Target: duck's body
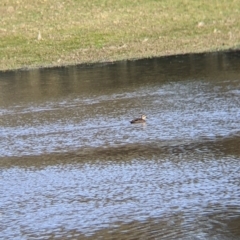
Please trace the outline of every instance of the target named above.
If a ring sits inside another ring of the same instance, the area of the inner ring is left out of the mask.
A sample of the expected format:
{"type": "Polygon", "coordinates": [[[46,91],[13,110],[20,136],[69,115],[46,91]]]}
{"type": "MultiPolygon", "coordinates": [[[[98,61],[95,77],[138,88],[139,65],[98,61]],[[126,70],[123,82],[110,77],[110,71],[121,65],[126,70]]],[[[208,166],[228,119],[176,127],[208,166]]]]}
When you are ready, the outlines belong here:
{"type": "Polygon", "coordinates": [[[146,116],[144,115],[142,115],[141,118],[137,118],[129,122],[132,124],[139,123],[146,123],[146,116]]]}

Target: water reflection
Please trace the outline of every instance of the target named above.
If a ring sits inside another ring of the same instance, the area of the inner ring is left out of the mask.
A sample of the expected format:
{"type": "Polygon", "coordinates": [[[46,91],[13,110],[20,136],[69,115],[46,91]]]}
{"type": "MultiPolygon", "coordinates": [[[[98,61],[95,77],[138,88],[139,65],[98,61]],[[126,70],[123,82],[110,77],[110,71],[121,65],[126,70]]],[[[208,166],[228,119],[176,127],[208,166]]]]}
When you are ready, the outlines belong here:
{"type": "Polygon", "coordinates": [[[0,160],[1,174],[0,237],[4,239],[24,238],[33,239],[74,239],[194,239],[239,239],[240,187],[239,177],[240,115],[240,63],[239,52],[191,55],[87,66],[72,67],[0,73],[0,160]],[[143,112],[148,116],[146,125],[131,125],[129,121],[143,112]]]}
{"type": "MultiPolygon", "coordinates": [[[[145,60],[121,62],[107,65],[101,64],[90,66],[78,66],[48,69],[37,69],[29,71],[18,71],[2,72],[0,78],[0,106],[8,106],[19,105],[20,103],[29,104],[33,102],[37,103],[62,99],[70,95],[80,95],[84,97],[107,95],[110,93],[118,94],[116,93],[137,92],[137,88],[158,85],[159,87],[164,84],[174,81],[199,80],[205,80],[212,82],[217,82],[223,80],[239,80],[238,75],[238,71],[240,67],[239,56],[240,52],[218,53],[190,55],[171,56],[163,58],[157,58],[145,60]]],[[[235,83],[236,88],[239,82],[235,83]]]]}

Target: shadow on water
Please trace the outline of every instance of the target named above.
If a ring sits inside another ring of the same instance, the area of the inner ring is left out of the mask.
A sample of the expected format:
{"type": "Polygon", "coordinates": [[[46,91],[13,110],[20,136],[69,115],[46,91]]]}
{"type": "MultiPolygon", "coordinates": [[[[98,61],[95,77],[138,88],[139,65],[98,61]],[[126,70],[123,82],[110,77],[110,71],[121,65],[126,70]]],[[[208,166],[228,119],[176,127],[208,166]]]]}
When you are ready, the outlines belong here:
{"type": "Polygon", "coordinates": [[[107,94],[112,92],[116,93],[122,90],[134,89],[156,84],[160,85],[165,83],[174,81],[199,80],[215,81],[224,80],[238,80],[239,70],[240,66],[239,57],[240,52],[228,52],[224,53],[196,54],[173,56],[134,61],[126,61],[114,63],[64,67],[58,68],[42,69],[3,72],[0,75],[0,106],[11,106],[16,104],[42,101],[49,99],[62,98],[70,94],[97,95],[107,94]]]}
{"type": "Polygon", "coordinates": [[[240,239],[240,184],[239,180],[240,162],[240,52],[224,52],[218,53],[185,55],[114,63],[43,69],[0,72],[0,167],[1,171],[0,238],[7,239],[190,239],[240,239]],[[128,121],[142,113],[147,114],[147,124],[131,125],[128,121]]]}

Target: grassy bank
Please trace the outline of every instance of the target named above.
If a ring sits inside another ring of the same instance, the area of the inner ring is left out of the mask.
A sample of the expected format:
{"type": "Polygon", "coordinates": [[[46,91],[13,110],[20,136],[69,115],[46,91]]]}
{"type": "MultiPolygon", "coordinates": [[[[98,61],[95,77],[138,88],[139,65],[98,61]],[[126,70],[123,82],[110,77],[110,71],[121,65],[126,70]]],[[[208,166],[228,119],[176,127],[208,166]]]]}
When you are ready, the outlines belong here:
{"type": "Polygon", "coordinates": [[[240,48],[240,0],[203,0],[199,1],[189,0],[178,1],[174,0],[90,0],[50,0],[38,0],[34,1],[26,0],[2,0],[0,7],[1,20],[0,31],[0,70],[12,69],[26,67],[46,66],[117,60],[157,56],[183,53],[222,50],[230,48],[240,48]]]}

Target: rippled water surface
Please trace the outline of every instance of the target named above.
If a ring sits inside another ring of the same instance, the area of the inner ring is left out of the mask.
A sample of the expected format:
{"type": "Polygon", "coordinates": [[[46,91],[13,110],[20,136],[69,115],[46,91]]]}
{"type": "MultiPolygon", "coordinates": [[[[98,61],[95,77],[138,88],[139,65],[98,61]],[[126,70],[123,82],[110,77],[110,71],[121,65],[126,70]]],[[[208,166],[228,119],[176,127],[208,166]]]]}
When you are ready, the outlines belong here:
{"type": "Polygon", "coordinates": [[[236,52],[190,55],[88,66],[71,67],[0,73],[0,239],[240,239],[240,54],[236,52]],[[132,125],[128,122],[142,114],[147,114],[147,123],[132,125]]]}

